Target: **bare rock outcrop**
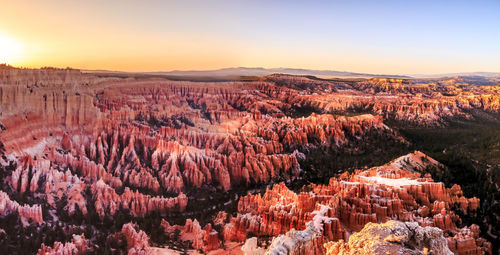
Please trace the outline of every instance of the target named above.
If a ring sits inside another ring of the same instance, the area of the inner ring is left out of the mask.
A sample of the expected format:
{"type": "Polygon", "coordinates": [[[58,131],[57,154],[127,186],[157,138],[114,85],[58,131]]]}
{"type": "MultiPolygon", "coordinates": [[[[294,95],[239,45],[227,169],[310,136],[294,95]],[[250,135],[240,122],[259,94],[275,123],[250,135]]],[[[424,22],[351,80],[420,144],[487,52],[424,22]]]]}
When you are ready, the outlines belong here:
{"type": "Polygon", "coordinates": [[[313,212],[313,220],[306,223],[306,227],[303,231],[298,231],[294,229],[290,230],[286,234],[277,236],[273,239],[269,248],[265,253],[266,255],[283,254],[297,255],[300,254],[324,254],[321,245],[324,241],[325,236],[323,234],[325,226],[324,225],[336,220],[336,218],[331,218],[326,216],[329,209],[327,206],[321,206],[319,210],[313,212]]]}
{"type": "Polygon", "coordinates": [[[43,223],[42,208],[40,205],[20,205],[18,202],[11,200],[9,196],[4,192],[0,190],[0,215],[4,216],[9,214],[13,212],[17,212],[22,223],[25,226],[29,225],[31,221],[39,224],[43,223]]]}
{"type": "Polygon", "coordinates": [[[176,211],[183,212],[187,205],[188,200],[187,196],[182,193],[180,193],[177,197],[167,198],[160,196],[155,196],[145,195],[136,191],[134,192],[127,187],[121,195],[117,194],[116,191],[101,180],[100,180],[92,185],[91,189],[95,203],[95,207],[97,212],[101,218],[107,217],[111,217],[120,209],[128,209],[132,215],[136,217],[141,217],[146,216],[152,212],[155,211],[163,215],[170,211],[176,211]]]}
{"type": "Polygon", "coordinates": [[[37,254],[40,255],[75,255],[88,254],[89,252],[88,241],[83,234],[81,235],[73,235],[72,241],[64,243],[64,244],[56,241],[52,247],[47,247],[43,243],[37,254]]]}
{"type": "Polygon", "coordinates": [[[128,254],[133,255],[142,255],[151,254],[149,243],[149,238],[145,232],[141,230],[137,231],[132,223],[128,223],[123,225],[121,233],[125,238],[127,243],[128,254]]]}
{"type": "MultiPolygon", "coordinates": [[[[315,79],[283,75],[274,75],[250,82],[201,82],[173,81],[157,78],[102,78],[71,69],[18,69],[0,64],[0,162],[5,168],[3,183],[8,190],[0,191],[0,215],[17,212],[24,226],[43,224],[42,206],[50,212],[45,219],[63,220],[60,214],[92,216],[96,211],[102,221],[127,211],[131,217],[147,217],[157,213],[161,216],[193,217],[186,211],[194,193],[207,190],[224,194],[230,190],[289,181],[301,177],[301,165],[314,152],[351,155],[360,155],[373,149],[375,141],[404,145],[408,143],[396,132],[384,124],[389,120],[415,126],[439,126],[454,118],[473,118],[473,112],[496,113],[500,111],[500,90],[494,81],[488,81],[488,86],[469,84],[467,79],[459,77],[439,80],[373,79],[351,81],[315,79]],[[10,192],[23,197],[25,205],[15,202],[10,192]],[[61,202],[66,204],[60,213],[55,210],[61,202]]],[[[213,223],[202,227],[196,219],[186,221],[185,226],[173,226],[163,223],[166,233],[175,228],[198,249],[206,251],[217,249],[225,242],[243,242],[253,236],[244,247],[251,247],[265,237],[276,237],[272,249],[298,253],[309,251],[320,254],[326,251],[323,243],[341,240],[347,241],[351,233],[360,231],[369,223],[381,223],[393,220],[418,223],[422,227],[437,227],[442,229],[452,252],[472,254],[491,253],[491,244],[479,237],[477,228],[472,226],[459,229],[461,214],[476,215],[480,205],[479,198],[466,198],[458,185],[449,188],[421,172],[427,167],[439,167],[439,163],[418,151],[381,166],[342,174],[330,179],[328,185],[307,185],[297,194],[282,183],[274,185],[263,194],[249,194],[239,199],[237,212],[232,215],[220,214],[213,223]],[[319,227],[314,224],[319,212],[325,219],[319,227]],[[289,240],[297,240],[294,244],[286,245],[289,240]]],[[[122,230],[133,253],[147,252],[147,235],[127,225],[122,230]]],[[[72,242],[42,248],[48,251],[75,252],[72,242]]],[[[259,247],[254,251],[265,251],[271,247],[259,247]]]]}
{"type": "Polygon", "coordinates": [[[396,220],[424,227],[436,227],[442,230],[451,246],[460,248],[453,248],[454,252],[463,249],[490,255],[491,245],[477,235],[467,234],[466,230],[457,229],[457,225],[461,222],[459,217],[451,208],[459,208],[463,213],[474,214],[477,209],[477,198],[468,199],[464,197],[459,187],[445,188],[443,184],[434,182],[429,175],[423,175],[420,171],[430,166],[439,167],[439,163],[418,151],[396,159],[385,165],[364,170],[358,170],[351,174],[346,173],[331,179],[328,185],[311,185],[304,187],[304,191],[298,194],[291,191],[283,184],[278,184],[267,190],[264,196],[249,194],[239,200],[237,217],[228,217],[224,226],[224,236],[225,240],[242,241],[251,236],[281,236],[281,240],[287,236],[302,236],[308,228],[308,222],[312,221],[320,208],[323,215],[332,219],[323,224],[321,232],[316,239],[315,251],[309,247],[308,251],[320,254],[325,252],[322,244],[329,241],[348,240],[350,233],[361,231],[367,224],[386,222],[390,220],[396,220]]]}
{"type": "Polygon", "coordinates": [[[443,235],[443,231],[435,227],[422,227],[414,222],[401,222],[392,220],[381,224],[371,223],[366,224],[362,230],[350,236],[348,242],[341,240],[337,242],[330,242],[325,244],[327,255],[368,254],[424,254],[451,255],[453,254],[448,247],[446,239],[443,235]]]}
{"type": "Polygon", "coordinates": [[[221,242],[219,238],[218,232],[212,228],[211,224],[207,224],[203,229],[197,220],[187,219],[184,226],[176,225],[172,226],[166,221],[162,219],[161,225],[165,232],[166,236],[173,236],[174,231],[178,230],[180,234],[180,239],[183,241],[190,241],[193,247],[197,250],[201,250],[208,251],[218,249],[220,246],[221,242]]]}
{"type": "Polygon", "coordinates": [[[492,244],[488,242],[483,238],[479,237],[480,230],[478,226],[474,224],[469,227],[460,228],[455,235],[447,238],[448,246],[452,252],[459,255],[474,254],[474,255],[487,254],[493,254],[492,249],[492,244]]]}

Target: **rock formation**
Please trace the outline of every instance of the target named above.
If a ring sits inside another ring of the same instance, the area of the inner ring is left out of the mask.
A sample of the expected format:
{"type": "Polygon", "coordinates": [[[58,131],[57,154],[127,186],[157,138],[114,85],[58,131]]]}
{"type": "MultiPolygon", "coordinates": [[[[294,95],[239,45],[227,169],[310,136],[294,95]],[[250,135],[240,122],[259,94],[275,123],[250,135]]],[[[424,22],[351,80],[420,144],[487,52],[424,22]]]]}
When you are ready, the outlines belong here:
{"type": "Polygon", "coordinates": [[[60,242],[55,242],[53,247],[47,247],[43,243],[37,254],[40,255],[73,255],[88,254],[89,251],[88,242],[83,234],[81,235],[73,235],[72,241],[63,244],[60,242]]]}
{"type": "MultiPolygon", "coordinates": [[[[298,106],[311,107],[324,112],[336,112],[350,110],[375,114],[406,124],[422,126],[438,126],[446,124],[446,118],[471,118],[468,110],[477,109],[498,113],[500,109],[500,100],[498,83],[493,80],[487,82],[489,86],[475,86],[474,82],[462,83],[455,78],[436,80],[415,80],[374,78],[358,82],[334,82],[336,81],[318,83],[311,80],[308,80],[316,86],[308,86],[305,93],[299,94],[290,89],[280,88],[288,92],[272,92],[274,96],[298,106]]],[[[286,87],[297,89],[295,81],[290,82],[290,76],[284,75],[276,75],[269,80],[286,87]]],[[[302,78],[302,83],[304,83],[307,78],[302,78]]]]}
{"type": "Polygon", "coordinates": [[[20,163],[15,171],[13,171],[9,181],[14,190],[22,194],[28,191],[32,193],[41,192],[45,194],[47,203],[56,209],[56,202],[61,200],[64,196],[67,200],[67,205],[64,209],[71,215],[74,214],[77,207],[84,215],[87,214],[86,201],[83,195],[86,185],[79,177],[73,174],[68,169],[64,172],[53,168],[49,160],[41,159],[34,159],[29,155],[21,158],[20,163]]]}
{"type": "MultiPolygon", "coordinates": [[[[468,230],[456,228],[461,219],[450,208],[458,208],[467,214],[474,214],[478,207],[478,198],[464,198],[459,187],[445,188],[443,184],[434,182],[429,175],[422,176],[422,171],[427,167],[439,167],[439,163],[422,153],[417,151],[394,160],[385,165],[364,170],[358,170],[351,174],[345,173],[337,177],[331,178],[328,185],[311,185],[304,187],[304,191],[298,194],[291,191],[283,184],[279,184],[267,190],[264,196],[250,194],[240,199],[238,206],[238,213],[236,217],[229,217],[224,226],[224,237],[228,240],[243,241],[250,236],[276,236],[267,252],[285,249],[285,253],[305,254],[303,249],[318,254],[325,253],[323,243],[330,241],[349,240],[349,233],[361,231],[368,223],[381,223],[391,220],[397,220],[425,227],[437,227],[443,231],[448,240],[443,238],[445,245],[449,244],[454,252],[469,251],[479,254],[491,254],[491,245],[468,230]],[[320,238],[303,239],[310,230],[310,222],[314,222],[319,212],[328,219],[321,227],[320,238]]],[[[478,231],[477,227],[472,226],[473,230],[478,231]]]]}
{"type": "Polygon", "coordinates": [[[128,254],[133,255],[141,255],[150,254],[149,238],[146,233],[141,230],[136,231],[133,224],[129,223],[122,226],[121,234],[125,237],[127,244],[128,254]]]}
{"type": "MultiPolygon", "coordinates": [[[[203,227],[193,217],[196,204],[204,199],[200,194],[212,193],[231,200],[208,206],[213,213],[237,200],[235,192],[262,187],[271,183],[288,182],[305,177],[304,165],[317,151],[332,157],[336,155],[362,155],[378,147],[378,141],[401,145],[408,144],[397,132],[386,125],[388,120],[415,126],[439,126],[454,118],[474,118],[471,112],[496,113],[500,111],[500,90],[494,81],[485,81],[487,86],[474,85],[464,78],[428,80],[385,79],[341,80],[317,80],[306,77],[272,75],[255,81],[213,82],[174,81],[158,78],[102,78],[71,69],[20,69],[0,64],[0,163],[1,167],[0,216],[17,212],[24,227],[47,227],[55,231],[56,227],[82,233],[75,225],[91,219],[99,222],[101,230],[89,229],[92,234],[103,234],[102,226],[114,217],[144,220],[151,216],[186,220],[185,226],[162,224],[167,235],[176,230],[197,249],[208,251],[222,247],[226,241],[244,243],[247,251],[254,247],[254,251],[285,250],[290,253],[325,252],[324,243],[341,240],[347,241],[351,233],[361,231],[367,224],[397,220],[442,229],[452,252],[471,254],[491,253],[491,245],[479,236],[477,226],[459,228],[461,214],[473,215],[479,210],[479,199],[465,197],[459,186],[446,187],[421,172],[428,167],[439,167],[438,163],[418,151],[383,166],[347,173],[331,178],[328,185],[306,185],[300,193],[291,192],[284,183],[272,185],[263,195],[253,193],[239,199],[237,213],[232,215],[220,213],[216,219],[203,227]],[[264,237],[276,237],[268,247],[255,247],[264,237]]],[[[127,241],[128,251],[141,254],[148,251],[147,234],[125,224],[120,233],[127,241]]],[[[56,241],[52,247],[42,246],[41,253],[81,253],[75,241],[63,243],[56,241]]],[[[92,224],[81,227],[93,228],[92,224]]]]}
{"type": "Polygon", "coordinates": [[[456,232],[454,236],[447,238],[448,244],[449,249],[456,254],[462,255],[469,254],[493,254],[492,247],[491,243],[487,242],[484,238],[479,237],[480,230],[478,226],[474,224],[469,227],[465,227],[460,229],[456,232]]]}
{"type": "Polygon", "coordinates": [[[327,255],[369,254],[424,254],[451,255],[453,254],[448,247],[446,240],[441,229],[434,227],[422,227],[414,222],[401,222],[392,220],[381,224],[371,223],[366,224],[362,230],[350,236],[348,243],[343,240],[335,242],[330,242],[325,244],[326,252],[327,255]]]}
{"type": "Polygon", "coordinates": [[[154,197],[137,192],[139,191],[133,192],[127,187],[121,195],[117,194],[114,189],[107,185],[101,180],[100,180],[93,184],[91,188],[94,200],[95,200],[95,209],[101,218],[107,217],[111,217],[120,209],[124,209],[129,210],[132,215],[136,217],[141,217],[146,216],[152,212],[156,211],[160,213],[160,215],[165,215],[169,211],[177,211],[182,212],[185,210],[188,200],[186,196],[181,192],[177,197],[171,198],[167,198],[159,196],[154,196],[154,197]]]}
{"type": "Polygon", "coordinates": [[[333,221],[338,221],[338,219],[325,216],[330,208],[326,206],[321,206],[319,210],[313,212],[314,217],[311,221],[306,223],[306,227],[304,230],[300,231],[293,229],[285,234],[273,238],[272,242],[265,254],[288,254],[292,255],[303,254],[323,254],[323,249],[318,249],[318,245],[324,242],[325,235],[322,234],[326,227],[325,224],[329,224],[333,221]]]}
{"type": "Polygon", "coordinates": [[[9,214],[13,212],[17,212],[22,223],[25,226],[29,225],[31,221],[39,224],[43,222],[42,209],[40,205],[20,205],[17,201],[12,201],[8,195],[4,192],[0,190],[0,215],[4,216],[9,214]]]}
{"type": "Polygon", "coordinates": [[[162,219],[161,225],[164,230],[166,235],[171,237],[173,235],[174,231],[179,230],[180,236],[181,241],[190,241],[193,247],[197,250],[201,250],[208,251],[218,249],[220,245],[220,241],[218,236],[218,232],[212,228],[211,224],[208,224],[202,229],[199,223],[196,219],[193,222],[191,219],[187,219],[185,225],[183,226],[176,225],[172,226],[166,221],[162,219]]]}

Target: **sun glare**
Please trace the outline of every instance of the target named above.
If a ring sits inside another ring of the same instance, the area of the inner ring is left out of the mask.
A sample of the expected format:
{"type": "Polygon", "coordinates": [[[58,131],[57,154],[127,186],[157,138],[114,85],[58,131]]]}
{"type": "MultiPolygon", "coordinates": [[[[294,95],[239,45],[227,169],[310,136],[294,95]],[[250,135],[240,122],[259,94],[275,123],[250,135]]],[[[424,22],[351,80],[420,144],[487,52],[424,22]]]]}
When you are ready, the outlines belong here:
{"type": "Polygon", "coordinates": [[[22,47],[20,43],[14,39],[10,37],[3,34],[0,34],[0,63],[4,63],[11,64],[15,62],[19,59],[20,55],[22,52],[22,47]]]}

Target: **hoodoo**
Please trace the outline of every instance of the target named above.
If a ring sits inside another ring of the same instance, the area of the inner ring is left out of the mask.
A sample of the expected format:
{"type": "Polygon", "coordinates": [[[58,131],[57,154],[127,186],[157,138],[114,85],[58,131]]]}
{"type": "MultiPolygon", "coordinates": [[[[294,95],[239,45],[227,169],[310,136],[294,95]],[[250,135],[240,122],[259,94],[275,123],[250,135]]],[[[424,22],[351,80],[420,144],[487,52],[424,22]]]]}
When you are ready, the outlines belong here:
{"type": "MultiPolygon", "coordinates": [[[[391,123],[404,123],[418,128],[443,126],[454,119],[468,120],[478,111],[492,115],[499,111],[499,89],[494,86],[453,87],[414,80],[379,79],[316,81],[309,77],[271,75],[254,81],[208,82],[175,81],[159,78],[136,78],[101,77],[71,69],[20,69],[0,66],[0,151],[1,155],[0,228],[7,231],[0,238],[31,230],[38,254],[78,254],[122,251],[132,254],[147,254],[164,249],[170,252],[192,251],[261,254],[349,254],[358,252],[362,244],[369,248],[362,252],[378,254],[382,251],[432,252],[436,254],[492,254],[492,246],[478,225],[469,223],[480,213],[482,204],[479,198],[467,196],[459,185],[437,181],[429,173],[444,177],[445,166],[419,151],[399,156],[413,146],[391,123]],[[365,167],[393,157],[401,156],[377,167],[365,167]]],[[[12,251],[9,239],[0,239],[0,248],[12,251]]]]}

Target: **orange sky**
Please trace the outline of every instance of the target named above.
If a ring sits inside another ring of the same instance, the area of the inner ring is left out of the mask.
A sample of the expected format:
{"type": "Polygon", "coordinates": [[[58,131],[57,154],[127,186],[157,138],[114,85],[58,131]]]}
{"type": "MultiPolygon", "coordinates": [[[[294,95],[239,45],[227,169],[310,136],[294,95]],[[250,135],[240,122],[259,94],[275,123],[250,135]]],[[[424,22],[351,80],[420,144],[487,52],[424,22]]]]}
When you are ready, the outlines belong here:
{"type": "Polygon", "coordinates": [[[492,6],[477,10],[477,16],[464,22],[460,10],[464,10],[472,15],[471,6],[441,6],[449,11],[442,13],[440,7],[414,6],[399,5],[395,2],[382,6],[367,3],[359,6],[327,1],[314,1],[309,4],[277,1],[272,3],[231,1],[130,1],[59,1],[51,0],[29,1],[0,1],[0,47],[0,61],[16,66],[33,67],[49,66],[132,71],[155,71],[209,69],[243,66],[252,67],[290,67],[376,73],[435,73],[469,71],[500,71],[499,36],[483,25],[494,26],[498,21],[498,15],[489,12],[492,6]],[[459,34],[460,29],[469,29],[467,33],[459,34]],[[470,29],[470,23],[474,24],[476,30],[470,29]],[[414,14],[405,8],[416,9],[414,14]]]}

